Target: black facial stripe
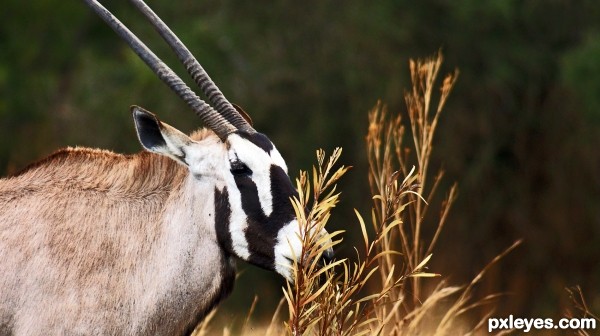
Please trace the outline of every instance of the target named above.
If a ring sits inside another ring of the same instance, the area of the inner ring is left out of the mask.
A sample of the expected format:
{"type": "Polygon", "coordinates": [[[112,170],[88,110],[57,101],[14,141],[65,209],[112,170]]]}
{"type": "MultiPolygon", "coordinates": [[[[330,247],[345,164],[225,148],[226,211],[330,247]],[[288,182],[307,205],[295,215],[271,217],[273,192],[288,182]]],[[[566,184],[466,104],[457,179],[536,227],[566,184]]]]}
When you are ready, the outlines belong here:
{"type": "Polygon", "coordinates": [[[224,187],[222,191],[219,191],[216,187],[214,192],[215,212],[215,227],[218,241],[225,251],[229,253],[233,253],[232,242],[230,231],[231,211],[227,187],[224,187]]]}
{"type": "Polygon", "coordinates": [[[272,143],[264,134],[260,133],[256,133],[250,134],[246,132],[242,131],[237,131],[236,134],[237,134],[241,137],[251,142],[258,147],[264,150],[267,154],[271,152],[274,148],[273,144],[272,143]]]}
{"type": "Polygon", "coordinates": [[[256,185],[249,175],[234,175],[234,179],[238,188],[241,194],[242,208],[248,217],[260,221],[266,221],[267,218],[261,206],[260,201],[258,194],[258,190],[256,185]]]}
{"type": "Polygon", "coordinates": [[[272,270],[275,268],[275,262],[274,249],[278,233],[281,228],[295,218],[295,214],[289,198],[298,194],[293,187],[289,178],[282,168],[272,165],[270,170],[271,190],[273,201],[273,212],[267,217],[261,207],[256,184],[247,176],[234,176],[237,186],[241,194],[242,208],[246,214],[248,219],[248,225],[246,229],[245,236],[249,246],[250,255],[249,262],[261,267],[272,270]]]}
{"type": "Polygon", "coordinates": [[[252,174],[252,170],[245,164],[238,159],[236,157],[236,161],[230,162],[230,171],[235,175],[250,175],[252,174]]]}
{"type": "Polygon", "coordinates": [[[294,196],[298,198],[298,194],[289,177],[281,167],[272,164],[270,171],[271,173],[271,192],[273,196],[273,212],[270,217],[278,216],[277,221],[289,222],[295,218],[295,214],[290,198],[294,196]],[[278,209],[278,211],[274,210],[278,209]]]}
{"type": "Polygon", "coordinates": [[[269,220],[262,209],[256,185],[249,176],[240,175],[238,176],[234,175],[235,182],[241,194],[242,208],[247,216],[248,225],[245,232],[245,236],[250,254],[249,262],[258,266],[269,269],[274,269],[274,250],[273,248],[278,229],[269,224],[269,220]]]}

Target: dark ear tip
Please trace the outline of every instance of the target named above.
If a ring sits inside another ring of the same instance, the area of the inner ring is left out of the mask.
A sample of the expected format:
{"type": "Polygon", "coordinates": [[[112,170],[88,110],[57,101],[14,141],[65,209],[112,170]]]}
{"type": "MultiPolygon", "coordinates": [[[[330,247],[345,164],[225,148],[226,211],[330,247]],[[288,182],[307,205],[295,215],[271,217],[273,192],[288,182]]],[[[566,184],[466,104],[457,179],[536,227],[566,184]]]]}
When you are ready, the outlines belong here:
{"type": "Polygon", "coordinates": [[[158,119],[155,114],[139,106],[135,105],[130,105],[130,110],[133,115],[134,119],[142,118],[151,119],[158,121],[158,119]]]}
{"type": "Polygon", "coordinates": [[[135,105],[131,105],[130,107],[130,111],[133,115],[134,114],[138,112],[145,111],[144,109],[139,106],[135,105]]]}

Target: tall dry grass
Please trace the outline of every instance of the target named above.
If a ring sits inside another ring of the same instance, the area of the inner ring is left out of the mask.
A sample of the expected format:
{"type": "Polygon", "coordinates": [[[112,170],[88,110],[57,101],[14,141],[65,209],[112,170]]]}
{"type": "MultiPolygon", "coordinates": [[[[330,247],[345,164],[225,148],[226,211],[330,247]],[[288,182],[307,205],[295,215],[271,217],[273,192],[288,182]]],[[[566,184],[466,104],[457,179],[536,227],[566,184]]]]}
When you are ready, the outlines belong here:
{"type": "MultiPolygon", "coordinates": [[[[289,311],[289,318],[286,324],[287,334],[342,335],[380,334],[391,335],[447,335],[468,334],[477,330],[481,325],[463,317],[467,312],[490,302],[496,295],[473,300],[473,289],[492,265],[516,246],[518,242],[497,257],[476,276],[470,284],[461,287],[449,286],[442,281],[431,293],[424,293],[422,284],[428,278],[439,276],[426,270],[457,193],[456,183],[449,189],[441,205],[439,214],[430,213],[430,205],[444,175],[443,171],[433,172],[430,166],[434,137],[440,116],[457,77],[457,72],[445,76],[436,92],[436,82],[443,58],[439,54],[433,58],[409,62],[413,89],[405,93],[411,142],[407,145],[403,142],[406,132],[400,115],[393,117],[380,102],[369,112],[369,126],[366,141],[369,164],[369,180],[373,202],[369,220],[373,234],[369,236],[366,221],[360,213],[356,213],[363,240],[362,244],[356,248],[356,260],[339,260],[322,269],[317,268],[315,261],[325,249],[319,245],[318,236],[304,235],[307,258],[301,258],[295,270],[297,281],[286,288],[285,295],[289,311]],[[423,235],[425,223],[434,223],[434,234],[428,238],[423,235]]],[[[335,151],[325,170],[321,167],[325,161],[320,153],[318,169],[313,169],[313,188],[312,211],[305,217],[299,212],[300,223],[308,228],[324,226],[339,197],[333,191],[323,196],[324,186],[332,186],[346,169],[341,167],[329,181],[326,173],[339,156],[335,151]]],[[[300,199],[295,201],[298,210],[309,205],[309,182],[303,173],[297,185],[302,192],[300,199]]],[[[339,237],[340,232],[334,232],[331,238],[339,237]]]]}
{"type": "MultiPolygon", "coordinates": [[[[519,244],[518,242],[496,257],[466,286],[451,286],[442,280],[432,279],[440,276],[429,271],[428,266],[457,194],[456,183],[446,191],[438,213],[433,213],[430,208],[440,187],[444,172],[430,167],[434,138],[440,116],[458,75],[457,71],[444,77],[439,87],[436,82],[442,62],[441,53],[432,58],[410,62],[412,89],[405,93],[409,132],[405,128],[401,116],[392,116],[380,102],[369,113],[369,124],[366,142],[369,165],[368,178],[372,196],[372,210],[366,218],[356,210],[357,223],[363,239],[355,248],[356,258],[337,260],[323,267],[318,263],[324,251],[341,243],[343,231],[332,232],[326,238],[320,235],[321,229],[326,226],[340,197],[336,184],[349,168],[335,165],[343,151],[336,149],[328,158],[322,150],[317,151],[317,164],[310,173],[301,172],[296,182],[299,195],[293,202],[300,227],[303,250],[292,270],[296,280],[283,289],[284,296],[269,326],[259,332],[268,335],[393,335],[467,335],[475,333],[481,328],[486,316],[474,319],[466,317],[468,312],[490,303],[497,295],[491,294],[482,298],[474,298],[473,289],[490,267],[519,244]],[[429,281],[428,287],[437,284],[432,291],[424,291],[424,281],[429,281]],[[287,319],[280,321],[280,311],[287,309],[287,319]],[[429,237],[423,232],[434,232],[429,237]]],[[[206,331],[206,321],[197,330],[199,335],[206,331]]]]}

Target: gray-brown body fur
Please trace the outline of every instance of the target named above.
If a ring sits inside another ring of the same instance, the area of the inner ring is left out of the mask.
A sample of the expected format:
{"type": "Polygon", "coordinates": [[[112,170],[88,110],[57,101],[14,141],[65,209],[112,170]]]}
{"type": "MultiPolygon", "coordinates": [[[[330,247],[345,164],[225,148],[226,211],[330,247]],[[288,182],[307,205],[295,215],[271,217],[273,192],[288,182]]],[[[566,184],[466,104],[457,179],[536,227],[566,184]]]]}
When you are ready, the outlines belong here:
{"type": "MultiPolygon", "coordinates": [[[[229,290],[233,279],[231,262],[217,243],[214,225],[214,187],[207,180],[206,192],[201,194],[190,186],[192,178],[186,168],[167,157],[146,152],[125,156],[106,151],[89,149],[64,149],[37,163],[16,176],[0,180],[0,335],[63,335],[67,334],[94,335],[157,335],[186,333],[229,290]],[[189,223],[185,225],[172,225],[172,223],[189,223]]],[[[195,141],[212,136],[211,145],[219,143],[212,132],[204,131],[194,136],[195,141]]]]}

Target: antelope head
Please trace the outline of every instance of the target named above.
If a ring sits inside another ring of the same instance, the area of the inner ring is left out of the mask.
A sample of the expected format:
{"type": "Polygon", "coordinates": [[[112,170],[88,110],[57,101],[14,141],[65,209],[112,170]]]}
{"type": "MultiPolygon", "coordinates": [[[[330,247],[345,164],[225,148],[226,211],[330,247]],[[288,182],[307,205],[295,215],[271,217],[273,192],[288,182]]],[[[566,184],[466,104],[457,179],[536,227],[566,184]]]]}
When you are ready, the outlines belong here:
{"type": "MultiPolygon", "coordinates": [[[[161,121],[153,114],[137,106],[131,107],[139,140],[146,150],[168,157],[187,167],[199,190],[208,184],[215,186],[205,198],[214,197],[214,220],[217,239],[221,247],[228,253],[263,268],[275,271],[293,282],[292,265],[301,255],[301,244],[299,227],[291,201],[297,193],[289,177],[286,163],[272,142],[263,134],[257,132],[247,120],[245,113],[228,101],[191,53],[155,13],[142,0],[130,0],[150,22],[177,55],[212,106],[202,100],[164,63],[106,9],[95,0],[85,0],[87,4],[113,28],[138,55],[171,89],[176,92],[217,136],[212,138],[197,141],[161,121]]],[[[333,256],[330,248],[323,257],[328,260],[333,256]]]]}

